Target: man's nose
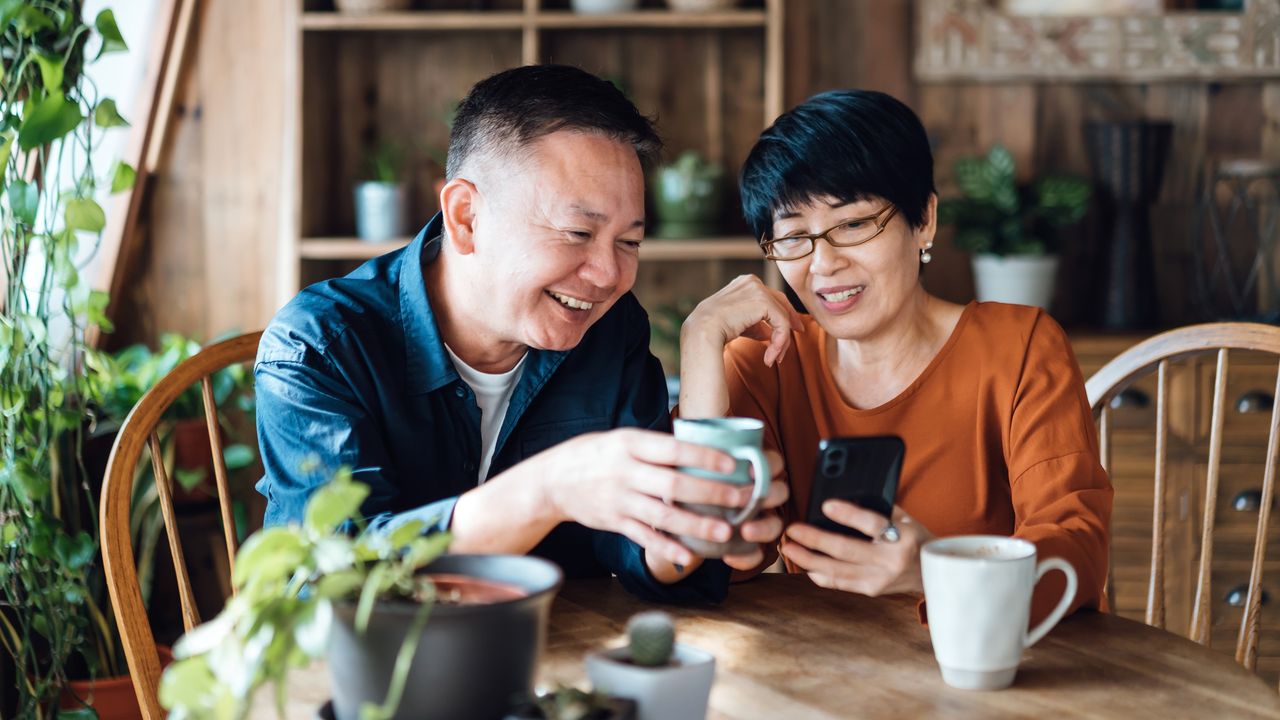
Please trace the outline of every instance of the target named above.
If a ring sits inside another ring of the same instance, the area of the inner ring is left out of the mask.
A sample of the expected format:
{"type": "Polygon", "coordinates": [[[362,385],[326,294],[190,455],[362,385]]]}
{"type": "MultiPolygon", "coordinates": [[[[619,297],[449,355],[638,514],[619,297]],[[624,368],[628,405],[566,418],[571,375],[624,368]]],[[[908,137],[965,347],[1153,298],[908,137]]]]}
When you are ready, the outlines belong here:
{"type": "Polygon", "coordinates": [[[589,244],[587,251],[587,256],[580,267],[579,276],[596,287],[606,289],[611,289],[617,285],[621,272],[615,249],[615,243],[611,240],[601,238],[589,244]]]}

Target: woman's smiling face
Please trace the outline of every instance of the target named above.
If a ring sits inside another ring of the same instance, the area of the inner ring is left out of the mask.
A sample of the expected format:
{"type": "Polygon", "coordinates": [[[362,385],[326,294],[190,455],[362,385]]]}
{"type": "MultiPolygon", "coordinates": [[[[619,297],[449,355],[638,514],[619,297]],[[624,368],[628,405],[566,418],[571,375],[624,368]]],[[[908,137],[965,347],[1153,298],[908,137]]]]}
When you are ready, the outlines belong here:
{"type": "MultiPolygon", "coordinates": [[[[936,198],[931,198],[922,227],[914,229],[900,213],[893,215],[880,234],[869,241],[853,247],[837,247],[820,238],[815,241],[813,252],[802,259],[776,261],[780,272],[812,316],[835,338],[859,339],[873,336],[898,316],[919,285],[920,251],[933,239],[936,198]]],[[[819,233],[848,221],[874,216],[888,204],[882,197],[868,197],[852,202],[844,202],[831,197],[820,197],[792,210],[775,215],[772,227],[772,238],[784,238],[790,235],[819,233]]]]}

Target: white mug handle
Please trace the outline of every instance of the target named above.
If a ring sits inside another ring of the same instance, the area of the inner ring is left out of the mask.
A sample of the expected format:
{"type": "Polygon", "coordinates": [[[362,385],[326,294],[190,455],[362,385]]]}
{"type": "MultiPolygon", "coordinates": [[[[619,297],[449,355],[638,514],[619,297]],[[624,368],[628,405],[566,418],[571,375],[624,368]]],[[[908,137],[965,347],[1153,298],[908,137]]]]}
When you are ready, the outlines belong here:
{"type": "Polygon", "coordinates": [[[754,481],[753,494],[747,506],[737,513],[726,519],[732,527],[737,528],[754,516],[767,496],[769,491],[772,477],[766,456],[761,449],[753,446],[742,446],[724,451],[736,458],[748,461],[754,474],[754,481]]]}
{"type": "Polygon", "coordinates": [[[1077,587],[1077,577],[1073,567],[1062,558],[1056,557],[1044,560],[1037,565],[1035,582],[1038,583],[1042,576],[1055,569],[1062,571],[1066,577],[1067,583],[1066,590],[1058,604],[1045,620],[1024,636],[1023,647],[1030,647],[1043,638],[1062,618],[1076,595],[1077,587]]]}

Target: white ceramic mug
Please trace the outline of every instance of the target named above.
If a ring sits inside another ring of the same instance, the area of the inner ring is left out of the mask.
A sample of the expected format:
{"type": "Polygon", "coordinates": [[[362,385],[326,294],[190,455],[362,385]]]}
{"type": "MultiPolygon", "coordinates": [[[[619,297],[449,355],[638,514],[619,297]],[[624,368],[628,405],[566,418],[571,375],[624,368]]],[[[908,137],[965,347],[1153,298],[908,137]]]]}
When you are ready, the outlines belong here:
{"type": "Polygon", "coordinates": [[[920,554],[930,636],[943,679],[950,686],[965,689],[992,690],[1011,685],[1024,649],[1036,643],[1063,617],[1077,592],[1077,576],[1071,565],[1061,558],[1049,558],[1037,564],[1035,544],[1012,537],[975,535],[936,539],[924,545],[920,554]],[[1060,570],[1067,578],[1066,592],[1054,610],[1035,629],[1027,631],[1033,590],[1040,577],[1052,570],[1060,570]]]}

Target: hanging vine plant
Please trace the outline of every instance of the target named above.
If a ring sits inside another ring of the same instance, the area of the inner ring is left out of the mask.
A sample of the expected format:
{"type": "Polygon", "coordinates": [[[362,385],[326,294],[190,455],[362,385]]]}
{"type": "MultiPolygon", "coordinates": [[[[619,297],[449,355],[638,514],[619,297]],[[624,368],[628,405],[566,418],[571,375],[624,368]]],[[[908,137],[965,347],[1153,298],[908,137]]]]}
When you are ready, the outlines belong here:
{"type": "Polygon", "coordinates": [[[90,290],[79,273],[99,242],[106,216],[94,196],[101,186],[115,191],[132,186],[134,171],[123,163],[104,170],[95,166],[93,152],[107,128],[127,125],[110,98],[101,97],[84,67],[105,54],[127,49],[110,10],[100,12],[91,26],[82,19],[82,0],[0,0],[0,263],[0,506],[0,636],[17,688],[13,711],[19,718],[47,718],[59,714],[58,701],[71,674],[103,677],[122,671],[110,610],[95,599],[98,544],[95,501],[78,454],[92,399],[83,366],[83,330],[88,323],[110,330],[105,316],[106,294],[90,290]]]}

